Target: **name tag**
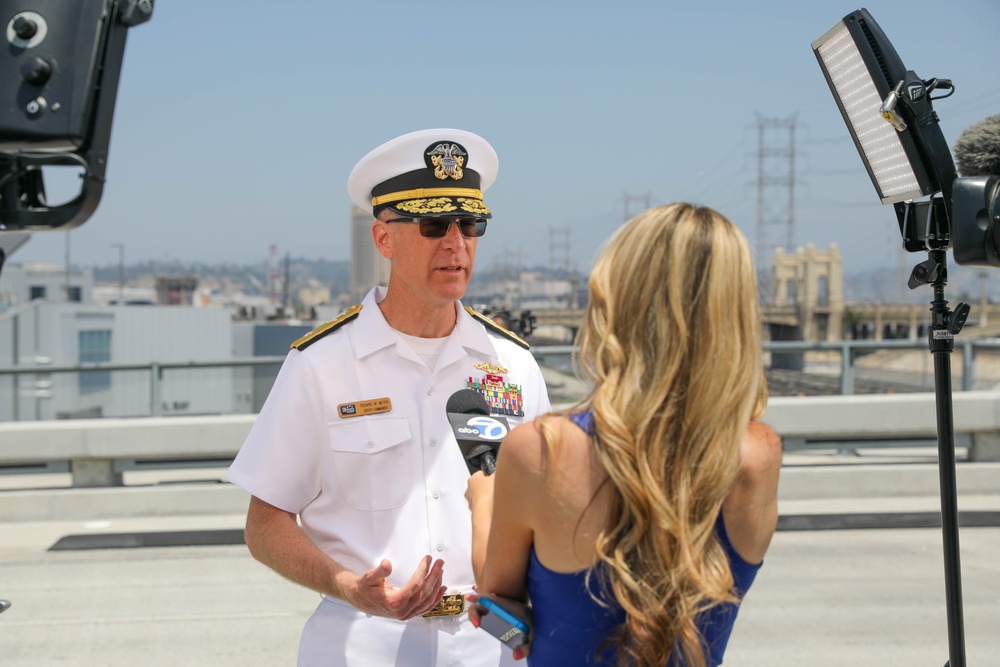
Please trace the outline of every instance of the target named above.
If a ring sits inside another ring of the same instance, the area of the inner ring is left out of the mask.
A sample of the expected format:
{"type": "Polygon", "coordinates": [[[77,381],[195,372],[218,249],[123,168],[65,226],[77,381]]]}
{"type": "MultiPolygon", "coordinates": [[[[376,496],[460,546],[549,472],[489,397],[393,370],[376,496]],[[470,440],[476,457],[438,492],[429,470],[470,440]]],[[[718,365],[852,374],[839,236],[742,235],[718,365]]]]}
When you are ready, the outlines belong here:
{"type": "Polygon", "coordinates": [[[338,405],[338,411],[340,418],[350,418],[388,412],[391,410],[391,400],[387,397],[360,401],[338,405]]]}

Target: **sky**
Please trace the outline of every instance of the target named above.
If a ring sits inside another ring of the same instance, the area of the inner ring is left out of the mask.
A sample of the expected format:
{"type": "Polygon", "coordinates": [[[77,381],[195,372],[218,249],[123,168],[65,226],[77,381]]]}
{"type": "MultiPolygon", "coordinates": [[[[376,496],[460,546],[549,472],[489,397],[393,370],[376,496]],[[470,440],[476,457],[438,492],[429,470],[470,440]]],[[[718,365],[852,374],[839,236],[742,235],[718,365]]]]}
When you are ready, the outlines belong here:
{"type": "MultiPolygon", "coordinates": [[[[691,3],[668,0],[517,0],[432,3],[421,0],[283,0],[156,0],[152,20],[129,31],[118,96],[103,198],[94,216],[76,230],[36,232],[9,260],[97,266],[146,261],[255,263],[268,260],[273,245],[280,257],[345,260],[350,256],[348,173],[365,152],[398,135],[423,128],[456,127],[479,133],[493,145],[501,158],[498,179],[484,197],[495,216],[478,248],[477,266],[556,264],[587,272],[602,244],[625,219],[646,207],[684,200],[713,207],[737,223],[753,245],[760,248],[758,153],[762,146],[791,148],[789,134],[759,133],[759,124],[775,120],[794,125],[794,236],[796,245],[839,246],[847,272],[900,263],[900,237],[892,207],[881,205],[811,49],[811,43],[859,5],[869,10],[907,66],[924,79],[949,77],[957,87],[952,97],[933,103],[950,146],[968,126],[1000,111],[1000,3],[995,0],[868,0],[867,4],[765,0],[691,3]]],[[[66,201],[79,187],[63,168],[47,171],[49,202],[66,201]]],[[[788,188],[767,188],[763,202],[766,217],[788,213],[788,188]]],[[[765,226],[767,239],[785,231],[765,226]]],[[[769,159],[770,174],[786,166],[769,159]]]]}

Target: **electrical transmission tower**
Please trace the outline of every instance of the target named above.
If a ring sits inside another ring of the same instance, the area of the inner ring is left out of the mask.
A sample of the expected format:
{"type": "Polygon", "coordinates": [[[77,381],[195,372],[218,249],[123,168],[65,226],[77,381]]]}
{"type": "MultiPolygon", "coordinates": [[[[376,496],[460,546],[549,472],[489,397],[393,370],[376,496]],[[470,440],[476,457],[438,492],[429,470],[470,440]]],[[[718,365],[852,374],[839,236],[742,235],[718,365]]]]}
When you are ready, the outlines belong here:
{"type": "Polygon", "coordinates": [[[567,227],[563,228],[549,228],[550,241],[549,256],[549,267],[551,271],[563,270],[564,274],[568,275],[571,269],[570,240],[571,242],[571,228],[567,227]]]}
{"type": "Polygon", "coordinates": [[[494,288],[500,291],[493,294],[493,299],[504,307],[511,309],[520,307],[521,295],[520,277],[523,270],[523,251],[519,249],[513,249],[505,248],[500,255],[500,263],[494,279],[494,288]]]}
{"type": "Polygon", "coordinates": [[[571,228],[550,228],[550,252],[549,265],[550,271],[554,273],[560,269],[563,274],[562,278],[569,282],[571,291],[569,298],[569,305],[572,309],[577,307],[575,273],[573,269],[571,255],[571,228]]]}
{"type": "Polygon", "coordinates": [[[643,195],[632,195],[626,192],[623,195],[623,212],[624,210],[623,224],[639,213],[651,208],[651,195],[647,193],[643,195]],[[635,212],[631,207],[631,203],[638,203],[640,208],[635,212]]]}
{"type": "Polygon", "coordinates": [[[764,118],[757,114],[758,139],[758,176],[757,257],[762,293],[770,297],[770,271],[766,269],[771,263],[775,250],[780,247],[787,253],[793,253],[796,247],[795,226],[795,133],[797,122],[795,114],[788,118],[764,118]]]}

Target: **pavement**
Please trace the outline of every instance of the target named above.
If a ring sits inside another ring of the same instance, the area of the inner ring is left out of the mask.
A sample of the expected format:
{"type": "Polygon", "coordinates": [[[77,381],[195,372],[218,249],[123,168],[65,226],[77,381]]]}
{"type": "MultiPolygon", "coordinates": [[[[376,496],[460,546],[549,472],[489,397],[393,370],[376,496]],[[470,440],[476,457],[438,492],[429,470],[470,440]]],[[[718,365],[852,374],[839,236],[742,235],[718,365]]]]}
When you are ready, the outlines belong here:
{"type": "MultiPolygon", "coordinates": [[[[288,582],[251,559],[241,539],[247,496],[221,480],[221,469],[128,473],[125,487],[113,489],[71,489],[66,474],[0,476],[0,595],[13,603],[0,617],[0,663],[3,667],[167,665],[294,665],[299,631],[319,600],[315,594],[288,582]]],[[[726,654],[726,667],[879,665],[884,666],[944,665],[949,659],[949,632],[961,615],[959,655],[968,666],[1000,665],[1000,463],[957,463],[961,594],[957,612],[949,615],[946,604],[944,555],[936,451],[899,450],[789,452],[785,456],[779,499],[780,525],[756,582],[744,602],[726,654]]]]}

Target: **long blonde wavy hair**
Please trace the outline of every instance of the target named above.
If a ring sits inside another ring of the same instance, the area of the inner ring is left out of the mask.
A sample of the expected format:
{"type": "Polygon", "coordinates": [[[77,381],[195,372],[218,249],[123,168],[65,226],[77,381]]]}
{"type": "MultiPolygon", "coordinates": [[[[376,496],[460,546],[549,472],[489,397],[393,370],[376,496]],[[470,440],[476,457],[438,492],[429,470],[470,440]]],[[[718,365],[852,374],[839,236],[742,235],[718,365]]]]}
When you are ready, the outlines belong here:
{"type": "Polygon", "coordinates": [[[618,662],[636,666],[664,665],[673,650],[691,667],[705,665],[697,617],[716,604],[736,601],[729,563],[713,528],[738,470],[740,439],[751,418],[763,414],[767,393],[762,364],[761,329],[755,269],[747,240],[733,223],[710,208],[673,204],[648,210],[625,224],[607,244],[589,278],[590,299],[578,341],[578,364],[593,388],[580,405],[593,410],[597,452],[615,490],[610,520],[596,541],[598,564],[605,563],[602,586],[613,594],[628,616],[610,641],[618,645],[618,662]]]}

